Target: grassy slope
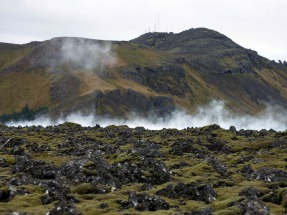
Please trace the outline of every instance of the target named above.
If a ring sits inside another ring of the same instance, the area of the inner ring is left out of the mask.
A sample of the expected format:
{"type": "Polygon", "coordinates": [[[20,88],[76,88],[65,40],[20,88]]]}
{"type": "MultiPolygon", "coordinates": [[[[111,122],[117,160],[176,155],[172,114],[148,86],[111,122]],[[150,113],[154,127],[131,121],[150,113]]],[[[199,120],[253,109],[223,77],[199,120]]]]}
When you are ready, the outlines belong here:
{"type": "Polygon", "coordinates": [[[5,75],[0,78],[0,101],[1,99],[0,108],[0,114],[11,113],[15,111],[20,111],[27,103],[30,108],[35,109],[41,107],[50,105],[50,98],[49,94],[50,84],[50,80],[48,75],[40,71],[36,72],[11,72],[5,75]]]}
{"type": "Polygon", "coordinates": [[[30,53],[36,47],[32,45],[18,45],[10,44],[0,43],[0,69],[11,65],[16,62],[24,56],[30,53]]]}
{"type": "Polygon", "coordinates": [[[163,60],[167,57],[166,54],[162,53],[159,51],[150,49],[150,48],[140,46],[140,45],[132,43],[126,42],[121,42],[123,43],[119,43],[117,47],[116,46],[117,55],[119,58],[118,62],[120,66],[132,65],[147,66],[161,66],[162,60],[163,60]]]}
{"type": "Polygon", "coordinates": [[[271,86],[275,88],[273,89],[278,92],[282,95],[286,97],[287,97],[287,73],[281,70],[272,70],[265,69],[258,71],[257,69],[256,71],[257,75],[262,79],[262,81],[271,86]]]}
{"type": "MultiPolygon", "coordinates": [[[[126,89],[131,88],[147,96],[155,96],[160,95],[169,96],[173,98],[177,106],[190,111],[194,110],[197,106],[208,103],[210,100],[215,99],[225,100],[229,106],[237,111],[248,112],[258,112],[262,106],[251,95],[253,91],[243,85],[247,83],[259,83],[270,88],[274,88],[282,97],[287,98],[287,89],[286,91],[287,76],[285,72],[281,69],[266,70],[268,69],[256,70],[256,74],[240,74],[220,76],[203,73],[192,68],[187,64],[183,65],[186,75],[186,79],[191,90],[187,92],[184,97],[178,97],[167,94],[156,92],[147,87],[130,80],[124,79],[118,74],[117,70],[127,67],[133,67],[137,66],[154,68],[166,65],[170,65],[174,60],[173,50],[169,52],[161,51],[134,43],[128,42],[118,42],[113,44],[117,57],[117,63],[96,74],[80,70],[76,72],[66,69],[65,72],[72,72],[77,78],[81,82],[79,92],[77,96],[84,96],[96,90],[107,91],[118,89],[126,89]]],[[[0,114],[13,112],[21,109],[26,103],[32,108],[38,108],[46,105],[53,109],[49,93],[51,82],[56,81],[55,76],[50,73],[50,68],[39,71],[35,68],[28,72],[29,66],[26,62],[23,66],[23,71],[17,73],[12,71],[8,73],[3,73],[0,80],[0,100],[2,101],[0,105],[0,114]]],[[[6,45],[5,49],[0,47],[1,64],[3,68],[13,64],[23,57],[29,54],[33,49],[34,45],[26,45],[20,46],[6,45]]],[[[219,62],[224,68],[233,69],[238,68],[238,62],[245,61],[246,56],[239,54],[232,56],[222,58],[219,62]]],[[[176,88],[176,85],[169,87],[176,88]]]]}

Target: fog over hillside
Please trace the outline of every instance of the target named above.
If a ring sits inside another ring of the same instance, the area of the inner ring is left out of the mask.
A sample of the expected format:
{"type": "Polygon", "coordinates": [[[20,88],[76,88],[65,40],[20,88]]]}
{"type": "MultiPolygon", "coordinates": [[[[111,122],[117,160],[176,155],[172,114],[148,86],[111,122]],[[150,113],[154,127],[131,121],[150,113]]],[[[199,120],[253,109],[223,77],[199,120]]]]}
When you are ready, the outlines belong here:
{"type": "Polygon", "coordinates": [[[159,118],[151,114],[148,118],[142,118],[132,114],[130,115],[129,119],[106,118],[93,115],[83,115],[80,113],[74,113],[64,118],[53,120],[47,117],[40,117],[33,121],[11,122],[7,124],[10,126],[28,126],[39,125],[44,126],[57,125],[67,121],[77,123],[83,126],[94,126],[97,124],[104,127],[111,125],[126,125],[133,128],[142,126],[148,129],[157,130],[165,128],[174,128],[181,129],[189,127],[200,127],[212,124],[218,124],[223,128],[227,129],[231,126],[234,126],[238,129],[250,129],[254,130],[269,129],[273,129],[279,131],[284,131],[287,127],[287,112],[278,108],[266,104],[266,108],[257,115],[243,115],[231,113],[226,107],[224,102],[214,100],[207,105],[199,108],[197,110],[193,115],[181,110],[174,111],[171,115],[163,118],[159,118]]]}
{"type": "Polygon", "coordinates": [[[113,51],[110,43],[108,42],[96,43],[92,40],[86,40],[82,38],[66,38],[61,45],[61,55],[59,60],[61,64],[70,64],[79,68],[84,68],[87,72],[95,70],[102,71],[103,67],[111,65],[116,62],[116,55],[113,51]]]}

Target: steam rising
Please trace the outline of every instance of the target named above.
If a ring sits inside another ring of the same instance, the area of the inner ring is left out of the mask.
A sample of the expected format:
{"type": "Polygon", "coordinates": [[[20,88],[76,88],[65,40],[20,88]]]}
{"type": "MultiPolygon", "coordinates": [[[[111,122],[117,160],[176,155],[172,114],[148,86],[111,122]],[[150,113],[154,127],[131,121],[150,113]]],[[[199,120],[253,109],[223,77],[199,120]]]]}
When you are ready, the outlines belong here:
{"type": "Polygon", "coordinates": [[[113,51],[112,46],[110,42],[97,41],[79,38],[66,38],[61,46],[61,59],[63,64],[70,65],[77,68],[82,69],[82,68],[88,71],[92,71],[96,70],[101,71],[104,67],[113,65],[116,61],[116,56],[113,51]]]}
{"type": "Polygon", "coordinates": [[[104,127],[110,125],[127,125],[130,127],[135,127],[142,126],[149,129],[158,130],[164,128],[173,128],[182,129],[188,127],[200,127],[212,124],[217,124],[226,129],[233,125],[238,129],[250,129],[254,130],[269,129],[280,131],[286,130],[287,126],[287,115],[286,111],[280,110],[269,105],[267,105],[266,109],[257,115],[256,116],[246,115],[236,115],[232,113],[227,109],[222,101],[213,101],[206,106],[198,108],[194,114],[189,114],[184,111],[177,110],[167,117],[161,118],[154,117],[142,118],[132,115],[131,115],[128,120],[118,119],[112,119],[102,118],[98,116],[91,115],[85,116],[79,113],[74,113],[65,118],[59,119],[55,121],[51,121],[49,118],[41,117],[33,121],[27,122],[18,122],[14,123],[12,122],[7,125],[12,126],[25,126],[40,125],[44,126],[61,124],[67,121],[77,123],[83,126],[95,126],[97,123],[104,127]]]}

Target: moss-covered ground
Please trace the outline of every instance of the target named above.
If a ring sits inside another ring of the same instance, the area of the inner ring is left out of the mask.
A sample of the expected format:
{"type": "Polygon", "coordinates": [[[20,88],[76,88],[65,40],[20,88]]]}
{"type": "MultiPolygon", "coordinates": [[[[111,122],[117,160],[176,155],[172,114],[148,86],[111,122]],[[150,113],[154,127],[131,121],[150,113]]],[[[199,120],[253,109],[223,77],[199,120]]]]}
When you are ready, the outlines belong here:
{"type": "Polygon", "coordinates": [[[181,130],[171,129],[164,129],[156,131],[140,128],[131,129],[126,126],[86,127],[71,123],[66,123],[58,126],[40,127],[9,127],[2,125],[0,131],[0,214],[7,214],[15,211],[30,214],[45,214],[53,209],[61,199],[57,197],[49,202],[42,202],[49,189],[49,181],[57,181],[61,187],[67,189],[68,196],[73,196],[73,204],[78,212],[84,214],[187,214],[200,209],[210,207],[213,214],[243,214],[247,212],[242,206],[245,201],[255,200],[266,206],[270,214],[286,214],[287,190],[286,166],[287,156],[287,133],[271,131],[225,130],[215,125],[198,128],[189,128],[181,130]],[[210,185],[217,195],[209,203],[186,196],[171,198],[159,195],[158,191],[171,184],[175,186],[177,183],[210,185]],[[120,201],[128,201],[131,190],[137,193],[146,193],[150,196],[158,195],[170,205],[169,209],[165,210],[161,209],[153,211],[140,211],[135,207],[123,207],[120,201]],[[151,159],[157,163],[154,168],[162,164],[169,173],[163,179],[157,171],[143,165],[143,159],[151,159]],[[119,173],[117,169],[122,165],[126,165],[130,168],[137,166],[142,173],[142,178],[136,178],[136,173],[131,177],[129,172],[136,171],[122,168],[119,173]],[[80,169],[69,177],[63,173],[67,165],[70,172],[76,166],[71,164],[76,161],[81,161],[80,169]],[[259,191],[259,194],[244,194],[243,191],[252,187],[259,191]],[[20,160],[21,156],[30,158],[22,164],[20,160]],[[99,165],[97,159],[101,159],[103,166],[99,165]],[[43,170],[37,170],[39,165],[43,165],[43,170]],[[52,169],[56,169],[54,173],[46,173],[52,169]],[[113,185],[116,181],[121,185],[113,185]],[[95,178],[102,177],[102,181],[95,178]],[[42,177],[38,172],[43,173],[42,177]]]}

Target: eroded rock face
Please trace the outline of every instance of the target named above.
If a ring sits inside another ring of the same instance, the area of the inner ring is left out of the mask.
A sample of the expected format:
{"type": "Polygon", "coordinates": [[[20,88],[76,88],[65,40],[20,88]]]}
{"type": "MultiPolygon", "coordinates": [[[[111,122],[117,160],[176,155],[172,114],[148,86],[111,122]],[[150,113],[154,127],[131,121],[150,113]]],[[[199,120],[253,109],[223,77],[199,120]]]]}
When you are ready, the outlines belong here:
{"type": "MultiPolygon", "coordinates": [[[[144,95],[129,88],[126,92],[122,92],[119,90],[114,90],[103,95],[97,102],[100,102],[103,107],[109,107],[109,108],[114,110],[114,112],[119,116],[124,116],[128,113],[121,113],[118,109],[119,105],[124,109],[129,110],[130,113],[133,112],[140,116],[146,116],[151,113],[157,116],[165,116],[169,114],[176,109],[173,101],[171,97],[161,96],[147,97],[144,95]]],[[[104,108],[100,110],[103,114],[111,114],[104,108]]]]}
{"type": "Polygon", "coordinates": [[[124,91],[117,89],[108,92],[104,92],[97,90],[93,92],[83,96],[68,100],[53,108],[48,114],[54,118],[55,116],[64,117],[76,112],[80,112],[84,114],[88,115],[92,113],[99,115],[97,116],[127,118],[131,112],[141,117],[146,117],[152,115],[162,117],[170,115],[176,108],[172,97],[157,95],[159,96],[147,96],[141,93],[131,89],[128,89],[124,91]],[[65,108],[65,112],[62,114],[62,108],[65,108]]]}
{"type": "Polygon", "coordinates": [[[190,91],[190,88],[185,78],[185,72],[182,66],[178,65],[169,65],[171,66],[156,67],[150,68],[152,67],[142,67],[138,66],[134,68],[130,67],[124,68],[119,71],[122,77],[136,82],[142,85],[147,86],[154,91],[160,93],[165,93],[176,96],[183,97],[187,91],[190,91]],[[160,76],[162,78],[156,78],[160,76]]]}
{"type": "Polygon", "coordinates": [[[80,91],[80,88],[81,80],[77,77],[71,73],[69,73],[59,70],[55,70],[57,71],[53,71],[59,76],[53,80],[51,85],[50,92],[49,91],[51,98],[52,103],[57,104],[66,102],[78,96],[80,91]]]}

